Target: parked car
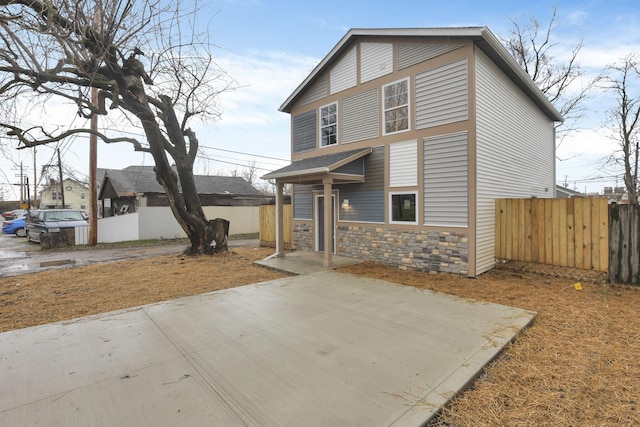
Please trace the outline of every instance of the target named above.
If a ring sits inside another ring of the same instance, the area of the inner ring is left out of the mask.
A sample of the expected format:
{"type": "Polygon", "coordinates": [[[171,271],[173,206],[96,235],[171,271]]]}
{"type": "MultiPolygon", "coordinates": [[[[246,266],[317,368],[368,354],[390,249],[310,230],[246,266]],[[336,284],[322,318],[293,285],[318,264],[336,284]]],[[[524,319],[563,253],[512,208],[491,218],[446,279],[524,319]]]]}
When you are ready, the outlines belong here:
{"type": "Polygon", "coordinates": [[[14,219],[19,218],[27,214],[27,210],[23,209],[15,209],[15,210],[4,212],[1,214],[5,221],[14,219]]]}
{"type": "Polygon", "coordinates": [[[26,233],[25,232],[25,214],[19,218],[4,221],[2,225],[2,232],[5,234],[14,234],[19,237],[25,237],[26,233]]]}
{"type": "Polygon", "coordinates": [[[27,215],[25,225],[27,241],[32,242],[40,242],[43,235],[53,232],[60,232],[62,229],[73,228],[81,226],[87,226],[88,222],[84,218],[80,210],[64,209],[46,209],[42,210],[33,210],[27,215]]]}

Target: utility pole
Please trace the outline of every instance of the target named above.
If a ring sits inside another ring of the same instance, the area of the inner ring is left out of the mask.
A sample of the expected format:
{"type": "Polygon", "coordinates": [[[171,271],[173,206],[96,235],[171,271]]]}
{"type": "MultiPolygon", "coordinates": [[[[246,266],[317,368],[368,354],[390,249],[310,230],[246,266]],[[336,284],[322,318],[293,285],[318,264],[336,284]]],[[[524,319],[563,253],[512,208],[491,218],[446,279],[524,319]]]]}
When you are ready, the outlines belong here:
{"type": "Polygon", "coordinates": [[[58,161],[59,172],[59,176],[61,195],[62,206],[63,210],[66,206],[65,205],[63,178],[62,164],[61,162],[60,151],[58,147],[57,151],[58,161]]]}
{"type": "MultiPolygon", "coordinates": [[[[98,126],[98,115],[94,113],[91,117],[90,128],[93,132],[90,135],[89,180],[89,225],[88,246],[97,246],[97,155],[97,136],[96,134],[98,126]]],[[[94,29],[99,27],[102,17],[101,5],[97,3],[93,18],[93,25],[94,29]]],[[[98,97],[98,89],[92,86],[91,93],[91,101],[93,105],[97,105],[99,100],[98,97]]]]}
{"type": "Polygon", "coordinates": [[[33,207],[34,209],[37,208],[37,176],[36,155],[36,148],[34,145],[33,152],[34,173],[34,180],[33,184],[34,188],[33,207]]]}
{"type": "Polygon", "coordinates": [[[19,174],[16,174],[15,177],[19,177],[20,179],[20,183],[18,184],[13,184],[20,186],[20,208],[24,208],[25,197],[24,199],[25,194],[24,187],[24,182],[23,165],[21,161],[20,165],[19,174]]]}
{"type": "MultiPolygon", "coordinates": [[[[89,227],[88,246],[97,246],[97,136],[93,132],[90,136],[89,183],[89,227]]],[[[97,114],[93,114],[91,118],[91,129],[96,133],[98,124],[97,120],[98,118],[97,114]]],[[[97,104],[98,100],[98,88],[92,88],[92,103],[97,104]]]]}
{"type": "Polygon", "coordinates": [[[20,166],[20,199],[21,207],[23,207],[25,201],[24,180],[23,164],[21,161],[20,166]]]}

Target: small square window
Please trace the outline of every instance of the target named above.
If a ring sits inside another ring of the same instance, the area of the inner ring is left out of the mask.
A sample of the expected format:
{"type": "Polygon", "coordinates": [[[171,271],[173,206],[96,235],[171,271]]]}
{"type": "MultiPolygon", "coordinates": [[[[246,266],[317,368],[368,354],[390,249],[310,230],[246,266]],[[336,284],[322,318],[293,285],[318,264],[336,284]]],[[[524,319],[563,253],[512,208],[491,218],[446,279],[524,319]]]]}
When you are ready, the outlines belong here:
{"type": "Polygon", "coordinates": [[[85,199],[85,193],[81,193],[80,196],[81,199],[85,199]]]}
{"type": "Polygon", "coordinates": [[[407,193],[390,193],[390,222],[393,223],[417,224],[418,213],[417,210],[417,192],[409,192],[407,193]]]}

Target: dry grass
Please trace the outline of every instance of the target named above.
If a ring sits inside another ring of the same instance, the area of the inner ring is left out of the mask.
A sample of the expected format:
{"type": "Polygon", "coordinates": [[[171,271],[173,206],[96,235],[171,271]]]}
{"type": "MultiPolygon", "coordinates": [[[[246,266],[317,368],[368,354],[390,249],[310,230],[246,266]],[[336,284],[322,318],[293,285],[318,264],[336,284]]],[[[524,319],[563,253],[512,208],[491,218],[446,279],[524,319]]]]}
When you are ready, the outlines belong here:
{"type": "MultiPolygon", "coordinates": [[[[640,425],[640,288],[605,285],[597,274],[574,279],[581,271],[564,271],[542,267],[544,275],[522,269],[491,271],[474,280],[450,275],[435,275],[400,270],[370,263],[340,269],[348,272],[460,296],[518,307],[538,312],[538,317],[532,326],[521,333],[499,358],[490,365],[472,388],[454,400],[437,421],[438,426],[527,426],[538,425],[587,426],[640,425]],[[579,291],[574,286],[579,279],[583,289],[579,291]]],[[[254,266],[251,262],[271,254],[271,249],[234,248],[228,253],[211,258],[191,258],[168,256],[59,270],[0,279],[0,331],[4,331],[201,293],[282,277],[280,273],[254,266]]]]}
{"type": "Polygon", "coordinates": [[[525,271],[495,270],[484,274],[474,280],[447,275],[433,275],[411,272],[404,272],[374,264],[367,263],[343,268],[344,271],[459,296],[518,307],[538,312],[538,316],[531,327],[523,331],[498,359],[491,364],[471,389],[461,395],[445,408],[436,426],[589,426],[640,425],[640,314],[640,288],[606,285],[597,275],[577,280],[570,274],[557,274],[558,269],[545,268],[546,276],[525,271]],[[576,282],[582,284],[582,290],[576,290],[576,282]]]}
{"type": "Polygon", "coordinates": [[[188,257],[171,255],[138,260],[124,261],[30,274],[0,279],[0,332],[89,315],[234,287],[278,278],[286,275],[254,265],[253,261],[264,258],[272,253],[272,249],[234,248],[228,252],[209,257],[188,257]]]}

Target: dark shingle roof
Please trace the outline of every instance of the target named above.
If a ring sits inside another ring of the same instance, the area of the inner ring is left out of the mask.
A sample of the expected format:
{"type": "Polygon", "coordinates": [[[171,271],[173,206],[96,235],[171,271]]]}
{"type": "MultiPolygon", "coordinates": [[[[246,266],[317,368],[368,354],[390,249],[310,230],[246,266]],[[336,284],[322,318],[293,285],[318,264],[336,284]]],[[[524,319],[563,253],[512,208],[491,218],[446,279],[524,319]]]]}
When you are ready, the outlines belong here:
{"type": "Polygon", "coordinates": [[[313,157],[293,162],[289,165],[265,175],[262,179],[269,179],[289,177],[300,175],[305,175],[317,173],[330,172],[342,165],[370,153],[372,149],[369,148],[365,149],[359,149],[329,154],[327,155],[313,157]]]}
{"type": "MultiPolygon", "coordinates": [[[[100,169],[98,175],[102,176],[99,180],[102,186],[107,176],[118,196],[130,195],[144,193],[164,193],[162,186],[157,182],[153,167],[147,166],[131,166],[122,170],[112,169],[100,169]]],[[[195,175],[196,186],[199,194],[225,194],[248,195],[261,195],[260,191],[258,190],[241,177],[215,176],[195,175]]]]}

